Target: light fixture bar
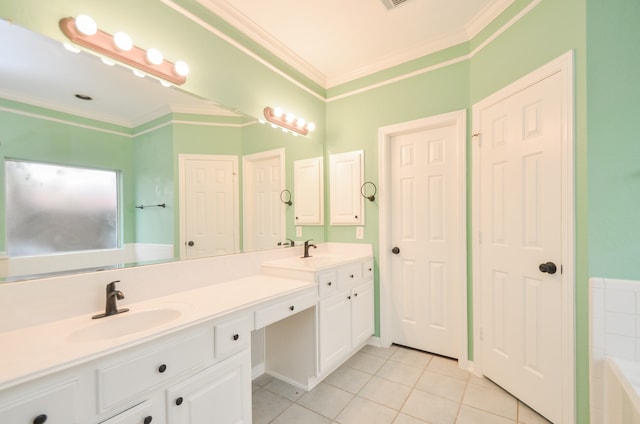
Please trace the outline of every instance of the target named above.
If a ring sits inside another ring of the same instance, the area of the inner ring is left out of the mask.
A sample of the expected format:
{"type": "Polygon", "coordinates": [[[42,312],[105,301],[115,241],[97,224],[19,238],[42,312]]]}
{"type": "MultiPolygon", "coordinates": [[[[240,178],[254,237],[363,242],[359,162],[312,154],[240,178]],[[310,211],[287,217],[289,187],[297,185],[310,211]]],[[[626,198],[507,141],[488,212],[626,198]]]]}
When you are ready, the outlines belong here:
{"type": "Polygon", "coordinates": [[[147,59],[147,53],[145,50],[133,45],[130,50],[121,50],[115,45],[113,36],[105,32],[98,29],[93,35],[87,35],[79,31],[74,18],[70,17],[59,20],[59,26],[63,33],[74,43],[80,45],[157,77],[168,81],[177,85],[183,85],[186,81],[186,76],[178,75],[175,70],[175,64],[169,61],[163,59],[159,64],[152,64],[147,59]]]}
{"type": "Polygon", "coordinates": [[[305,136],[309,133],[311,124],[304,124],[304,120],[300,118],[294,119],[296,118],[287,119],[287,114],[285,113],[276,114],[273,108],[266,106],[263,111],[265,119],[269,122],[280,127],[295,133],[305,136]]]}

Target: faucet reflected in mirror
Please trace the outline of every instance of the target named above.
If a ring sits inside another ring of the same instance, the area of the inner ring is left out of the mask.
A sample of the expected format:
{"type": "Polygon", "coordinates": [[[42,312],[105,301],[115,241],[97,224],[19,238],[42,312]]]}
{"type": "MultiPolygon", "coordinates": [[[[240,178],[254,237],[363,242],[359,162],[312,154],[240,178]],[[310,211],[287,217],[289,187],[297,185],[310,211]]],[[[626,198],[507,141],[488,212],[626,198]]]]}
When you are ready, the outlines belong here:
{"type": "Polygon", "coordinates": [[[106,298],[105,311],[103,314],[99,314],[92,317],[92,319],[98,319],[122,313],[129,311],[129,308],[117,309],[117,300],[121,300],[125,298],[123,293],[119,290],[116,289],[116,283],[120,283],[120,279],[109,283],[106,287],[106,298]]]}

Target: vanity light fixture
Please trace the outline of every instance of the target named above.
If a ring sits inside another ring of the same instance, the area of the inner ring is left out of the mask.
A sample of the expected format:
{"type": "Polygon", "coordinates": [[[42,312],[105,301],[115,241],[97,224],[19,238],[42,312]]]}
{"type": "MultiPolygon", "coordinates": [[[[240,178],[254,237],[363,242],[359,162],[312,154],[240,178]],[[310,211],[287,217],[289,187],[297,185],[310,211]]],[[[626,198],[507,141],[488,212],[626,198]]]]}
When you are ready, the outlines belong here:
{"type": "Polygon", "coordinates": [[[273,108],[266,106],[263,111],[265,119],[272,124],[272,126],[281,128],[286,132],[290,131],[295,135],[299,134],[305,136],[311,131],[315,130],[315,126],[312,122],[307,123],[305,119],[298,117],[297,119],[293,113],[284,113],[280,107],[273,108]]]}
{"type": "Polygon", "coordinates": [[[59,24],[62,31],[71,42],[94,51],[99,54],[116,60],[134,68],[134,70],[140,71],[177,85],[183,85],[189,72],[189,67],[185,62],[179,61],[173,63],[163,58],[159,50],[153,48],[146,51],[134,45],[130,37],[125,32],[118,32],[113,36],[99,29],[93,19],[86,15],[80,15],[76,18],[71,17],[60,19],[59,24]]]}

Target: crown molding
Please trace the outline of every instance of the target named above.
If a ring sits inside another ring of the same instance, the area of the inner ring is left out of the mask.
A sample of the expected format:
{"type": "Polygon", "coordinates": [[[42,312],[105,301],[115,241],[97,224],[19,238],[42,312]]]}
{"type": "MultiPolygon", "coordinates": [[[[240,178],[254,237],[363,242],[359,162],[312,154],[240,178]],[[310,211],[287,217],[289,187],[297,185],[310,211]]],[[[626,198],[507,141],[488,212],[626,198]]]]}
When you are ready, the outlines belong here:
{"type": "Polygon", "coordinates": [[[465,25],[468,40],[470,40],[474,37],[510,6],[516,1],[514,0],[495,0],[490,3],[465,25]]]}

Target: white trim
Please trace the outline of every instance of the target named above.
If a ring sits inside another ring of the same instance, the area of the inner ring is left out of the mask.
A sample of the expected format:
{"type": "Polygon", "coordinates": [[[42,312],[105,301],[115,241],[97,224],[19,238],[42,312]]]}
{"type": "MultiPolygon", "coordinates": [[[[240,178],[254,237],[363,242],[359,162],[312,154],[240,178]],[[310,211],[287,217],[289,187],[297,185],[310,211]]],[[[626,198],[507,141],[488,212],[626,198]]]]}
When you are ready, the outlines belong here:
{"type": "Polygon", "coordinates": [[[458,176],[460,184],[460,208],[459,212],[460,220],[459,224],[461,228],[459,244],[460,248],[459,254],[462,259],[459,285],[460,323],[460,339],[458,360],[467,367],[469,363],[468,351],[467,304],[467,273],[466,260],[467,256],[466,193],[466,109],[451,112],[407,122],[379,128],[378,133],[379,205],[379,253],[380,345],[387,348],[392,342],[391,325],[390,317],[391,313],[391,253],[392,241],[390,237],[391,225],[391,206],[390,197],[391,177],[390,150],[392,138],[397,135],[452,123],[456,125],[458,149],[458,176]]]}
{"type": "MultiPolygon", "coordinates": [[[[251,173],[247,171],[249,167],[255,167],[255,162],[272,158],[278,158],[280,167],[280,187],[281,193],[286,187],[286,173],[285,148],[279,148],[242,156],[242,170],[243,204],[242,212],[243,226],[243,251],[251,251],[255,250],[250,242],[249,234],[255,233],[253,226],[246,223],[253,222],[249,219],[247,206],[252,202],[249,195],[247,176],[251,173]]],[[[283,206],[281,217],[281,228],[284,234],[281,234],[281,240],[286,239],[286,210],[283,206]]]]}
{"type": "MultiPolygon", "coordinates": [[[[231,160],[233,165],[233,172],[234,176],[238,177],[238,156],[232,155],[215,155],[193,154],[178,154],[179,194],[179,233],[178,242],[180,245],[180,259],[187,259],[186,244],[185,233],[186,235],[186,198],[185,194],[186,188],[186,166],[185,162],[188,160],[231,160]]],[[[233,178],[234,202],[234,208],[233,215],[235,219],[234,234],[234,253],[241,253],[239,247],[239,178],[233,178]]]]}
{"type": "MultiPolygon", "coordinates": [[[[575,187],[574,160],[575,152],[574,129],[574,53],[570,51],[475,104],[472,108],[473,134],[479,134],[479,115],[481,110],[533,85],[550,76],[559,73],[563,74],[563,104],[564,124],[561,150],[562,176],[562,268],[562,360],[562,423],[574,423],[576,417],[575,362],[575,203],[575,187]]],[[[471,223],[473,294],[481,293],[480,275],[479,238],[480,208],[479,190],[481,185],[479,169],[480,157],[477,141],[474,136],[471,142],[472,156],[472,225],[471,223]]],[[[480,296],[473,297],[474,347],[474,363],[478,371],[482,371],[482,343],[479,329],[482,325],[481,302],[480,296]]]]}

